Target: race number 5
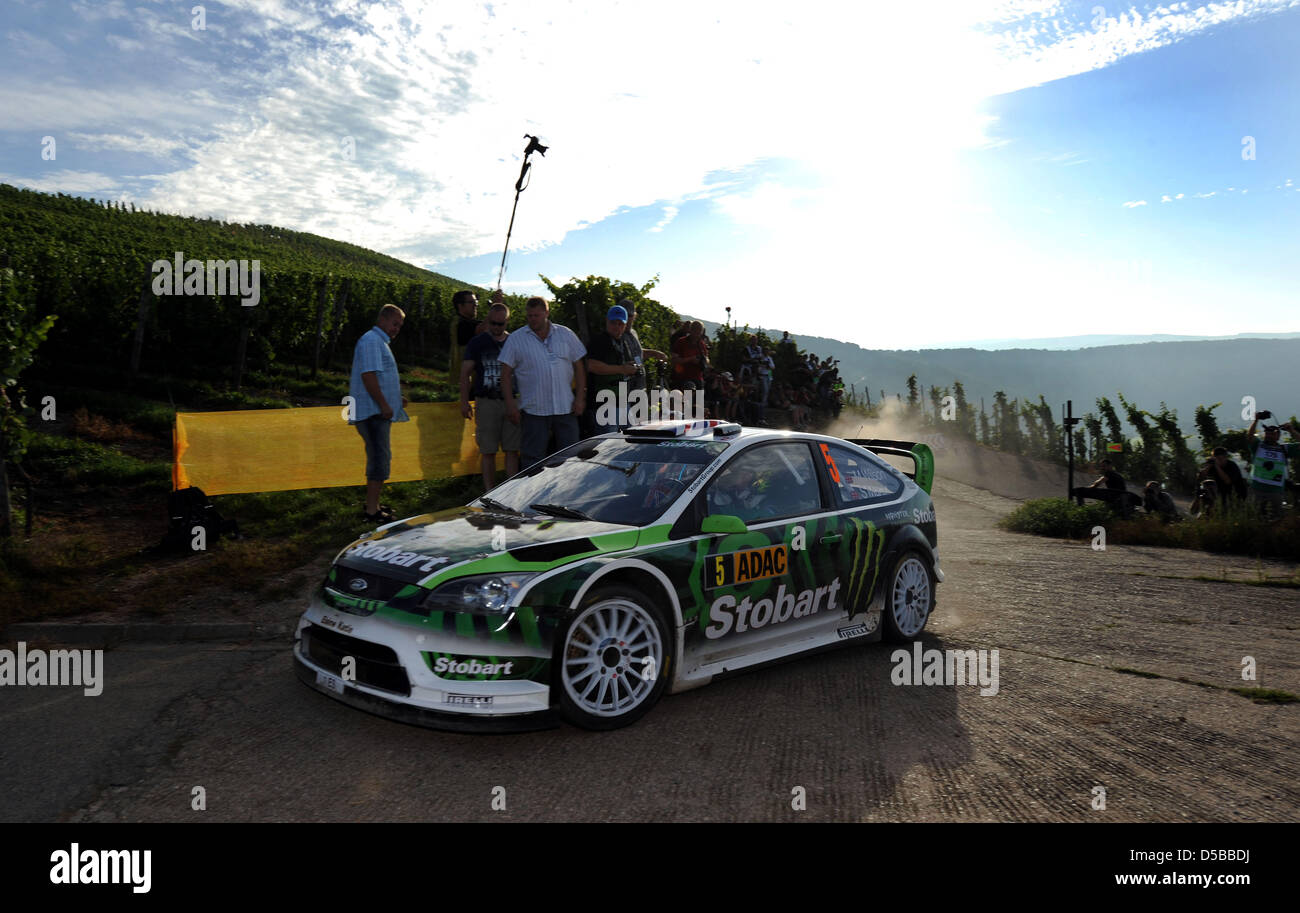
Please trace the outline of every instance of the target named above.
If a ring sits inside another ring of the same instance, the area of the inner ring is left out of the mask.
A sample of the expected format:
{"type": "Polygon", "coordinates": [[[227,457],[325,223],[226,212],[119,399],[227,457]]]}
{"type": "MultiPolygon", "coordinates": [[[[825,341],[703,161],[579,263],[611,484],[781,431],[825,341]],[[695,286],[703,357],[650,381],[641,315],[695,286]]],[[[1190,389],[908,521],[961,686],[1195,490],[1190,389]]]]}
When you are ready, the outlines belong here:
{"type": "Polygon", "coordinates": [[[827,444],[822,443],[819,446],[830,472],[831,478],[835,483],[840,484],[841,478],[837,466],[833,457],[829,452],[827,444]]]}

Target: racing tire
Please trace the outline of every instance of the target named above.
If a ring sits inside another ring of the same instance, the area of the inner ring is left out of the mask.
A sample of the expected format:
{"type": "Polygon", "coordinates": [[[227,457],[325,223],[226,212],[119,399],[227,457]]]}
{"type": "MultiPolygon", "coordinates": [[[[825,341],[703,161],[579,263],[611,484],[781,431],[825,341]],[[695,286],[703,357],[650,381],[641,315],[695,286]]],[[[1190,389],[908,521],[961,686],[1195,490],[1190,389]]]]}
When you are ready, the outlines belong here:
{"type": "Polygon", "coordinates": [[[896,643],[911,643],[921,635],[934,608],[935,578],[930,562],[916,549],[908,549],[897,558],[888,576],[884,596],[883,635],[886,640],[896,643]]]}
{"type": "Polygon", "coordinates": [[[590,730],[611,730],[633,723],[649,711],[662,695],[669,679],[672,650],[671,629],[661,608],[644,594],[627,586],[609,586],[593,589],[556,641],[554,688],[562,717],[569,723],[590,730]]]}

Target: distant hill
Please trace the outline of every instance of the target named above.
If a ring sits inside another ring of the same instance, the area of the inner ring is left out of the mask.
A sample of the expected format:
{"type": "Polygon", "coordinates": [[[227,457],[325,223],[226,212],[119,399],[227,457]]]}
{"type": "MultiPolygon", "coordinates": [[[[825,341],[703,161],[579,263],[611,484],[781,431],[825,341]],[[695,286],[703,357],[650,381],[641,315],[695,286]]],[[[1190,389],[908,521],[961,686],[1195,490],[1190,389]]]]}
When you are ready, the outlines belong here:
{"type": "Polygon", "coordinates": [[[1300,338],[1300,333],[1243,333],[1225,336],[1208,336],[1161,334],[1143,335],[1101,334],[1019,339],[1013,338],[973,340],[940,347],[945,349],[960,348],[970,348],[990,350],[1021,349],[1035,348],[1040,349],[1065,350],[1104,346],[1141,344],[1149,342],[1192,341],[1212,341],[1242,339],[1287,339],[1300,338]]]}
{"type": "MultiPolygon", "coordinates": [[[[792,335],[798,346],[821,357],[832,356],[840,360],[840,374],[846,385],[852,384],[860,396],[866,388],[873,403],[881,394],[906,396],[906,379],[914,372],[922,386],[950,387],[955,379],[962,382],[968,400],[978,408],[981,396],[990,407],[996,391],[1002,390],[1011,398],[1036,402],[1041,393],[1059,422],[1063,402],[1072,398],[1076,416],[1093,410],[1098,396],[1106,396],[1118,407],[1116,391],[1145,410],[1156,412],[1162,400],[1177,411],[1181,427],[1189,434],[1194,433],[1193,417],[1196,406],[1224,403],[1214,414],[1222,428],[1243,427],[1241,397],[1252,395],[1260,407],[1288,416],[1300,412],[1300,334],[1286,334],[1279,338],[1235,338],[1097,346],[1072,350],[1025,349],[985,350],[974,348],[910,350],[870,350],[838,339],[792,335]]],[[[712,334],[719,324],[702,321],[712,334]]]]}

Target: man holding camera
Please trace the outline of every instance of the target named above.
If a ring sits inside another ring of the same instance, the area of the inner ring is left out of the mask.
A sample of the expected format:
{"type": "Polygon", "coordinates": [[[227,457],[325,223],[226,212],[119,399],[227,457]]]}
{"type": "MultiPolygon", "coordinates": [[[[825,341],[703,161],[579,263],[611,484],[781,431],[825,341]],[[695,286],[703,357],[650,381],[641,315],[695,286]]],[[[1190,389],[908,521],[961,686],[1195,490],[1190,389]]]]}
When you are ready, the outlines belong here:
{"type": "Polygon", "coordinates": [[[1213,483],[1213,493],[1219,502],[1219,506],[1226,508],[1233,500],[1244,502],[1247,497],[1247,485],[1239,467],[1230,457],[1225,446],[1214,447],[1212,457],[1204,463],[1197,480],[1201,484],[1208,481],[1213,483]]]}
{"type": "Polygon", "coordinates": [[[1290,423],[1264,426],[1264,437],[1262,441],[1256,440],[1255,433],[1258,421],[1273,418],[1270,411],[1257,412],[1247,432],[1251,459],[1250,490],[1252,501],[1257,504],[1261,514],[1269,519],[1280,516],[1286,484],[1288,458],[1300,456],[1300,443],[1294,442],[1283,445],[1280,441],[1280,430],[1286,430],[1293,439],[1298,435],[1290,423]]]}
{"type": "Polygon", "coordinates": [[[618,403],[618,389],[620,382],[630,382],[640,374],[642,366],[634,360],[625,334],[629,315],[624,306],[616,305],[609,309],[606,318],[606,331],[593,339],[587,354],[587,369],[590,376],[588,411],[593,435],[619,431],[626,420],[626,415],[615,415],[613,423],[603,423],[599,420],[609,409],[599,410],[598,393],[607,390],[613,394],[613,402],[618,403]]]}

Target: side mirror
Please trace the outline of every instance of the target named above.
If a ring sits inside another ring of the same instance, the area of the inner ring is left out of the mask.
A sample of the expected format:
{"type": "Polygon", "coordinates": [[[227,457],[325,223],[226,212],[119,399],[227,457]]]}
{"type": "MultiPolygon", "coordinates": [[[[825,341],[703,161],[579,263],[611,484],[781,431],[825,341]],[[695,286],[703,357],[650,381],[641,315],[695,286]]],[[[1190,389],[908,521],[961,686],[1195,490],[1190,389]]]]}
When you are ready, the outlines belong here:
{"type": "Polygon", "coordinates": [[[729,534],[747,532],[747,527],[743,520],[737,516],[733,515],[720,514],[705,517],[701,525],[701,532],[706,533],[729,534]]]}

